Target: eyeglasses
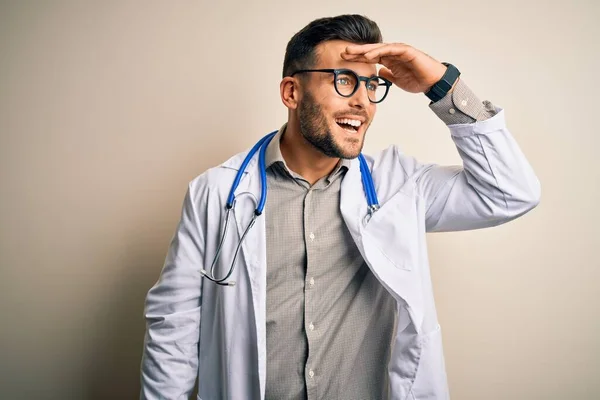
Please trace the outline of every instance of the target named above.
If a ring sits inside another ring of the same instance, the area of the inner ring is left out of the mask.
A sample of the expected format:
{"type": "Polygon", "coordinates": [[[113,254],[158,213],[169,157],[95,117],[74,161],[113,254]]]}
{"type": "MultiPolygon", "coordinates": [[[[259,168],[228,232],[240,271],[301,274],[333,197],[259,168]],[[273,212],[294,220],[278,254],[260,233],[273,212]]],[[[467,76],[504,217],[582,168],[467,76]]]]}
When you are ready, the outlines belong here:
{"type": "Polygon", "coordinates": [[[300,73],[313,72],[334,73],[334,86],[336,91],[340,96],[348,98],[355,94],[359,87],[360,82],[364,80],[367,90],[368,98],[371,103],[379,103],[383,101],[387,95],[392,82],[384,78],[377,76],[368,77],[360,76],[355,72],[349,69],[304,69],[293,72],[290,76],[300,73]]]}

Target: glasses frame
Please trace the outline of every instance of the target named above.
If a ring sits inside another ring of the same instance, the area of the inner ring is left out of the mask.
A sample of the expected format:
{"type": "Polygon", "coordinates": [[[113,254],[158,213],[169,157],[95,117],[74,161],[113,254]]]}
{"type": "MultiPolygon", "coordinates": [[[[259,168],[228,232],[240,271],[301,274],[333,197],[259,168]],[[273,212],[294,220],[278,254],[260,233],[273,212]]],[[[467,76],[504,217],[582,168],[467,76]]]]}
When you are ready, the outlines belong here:
{"type": "Polygon", "coordinates": [[[387,96],[389,92],[390,87],[392,86],[392,82],[384,78],[379,76],[375,76],[369,77],[359,75],[354,71],[350,69],[300,69],[302,70],[297,70],[290,74],[290,78],[299,73],[315,72],[332,73],[334,74],[334,87],[337,93],[341,96],[347,98],[352,97],[357,91],[360,85],[361,81],[365,81],[365,88],[370,81],[378,80],[382,80],[384,85],[386,89],[385,93],[381,99],[377,101],[374,101],[369,98],[369,102],[376,104],[381,103],[387,96]],[[340,74],[353,74],[356,78],[356,84],[352,93],[345,95],[341,93],[338,89],[337,84],[337,79],[340,74]]]}

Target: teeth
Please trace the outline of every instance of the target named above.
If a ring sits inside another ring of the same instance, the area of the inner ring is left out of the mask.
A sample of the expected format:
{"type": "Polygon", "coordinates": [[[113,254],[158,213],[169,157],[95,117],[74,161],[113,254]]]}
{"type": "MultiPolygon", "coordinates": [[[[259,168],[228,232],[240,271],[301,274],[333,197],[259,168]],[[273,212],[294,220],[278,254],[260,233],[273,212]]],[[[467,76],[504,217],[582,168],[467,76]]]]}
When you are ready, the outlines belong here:
{"type": "Polygon", "coordinates": [[[358,120],[356,120],[345,118],[343,119],[340,118],[336,119],[336,122],[339,123],[347,124],[353,126],[357,128],[361,126],[362,124],[362,122],[358,120]]]}

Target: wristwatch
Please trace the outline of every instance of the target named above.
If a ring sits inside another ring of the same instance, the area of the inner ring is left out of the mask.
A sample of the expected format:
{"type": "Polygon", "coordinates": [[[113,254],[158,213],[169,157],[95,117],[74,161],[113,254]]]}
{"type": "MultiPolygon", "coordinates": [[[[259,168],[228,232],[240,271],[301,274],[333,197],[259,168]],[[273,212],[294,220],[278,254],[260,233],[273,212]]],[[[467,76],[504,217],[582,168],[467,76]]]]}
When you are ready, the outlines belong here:
{"type": "Polygon", "coordinates": [[[443,65],[447,66],[447,70],[439,81],[434,84],[425,94],[432,102],[436,102],[444,97],[449,91],[458,79],[460,75],[460,71],[456,67],[449,63],[442,62],[443,65]]]}

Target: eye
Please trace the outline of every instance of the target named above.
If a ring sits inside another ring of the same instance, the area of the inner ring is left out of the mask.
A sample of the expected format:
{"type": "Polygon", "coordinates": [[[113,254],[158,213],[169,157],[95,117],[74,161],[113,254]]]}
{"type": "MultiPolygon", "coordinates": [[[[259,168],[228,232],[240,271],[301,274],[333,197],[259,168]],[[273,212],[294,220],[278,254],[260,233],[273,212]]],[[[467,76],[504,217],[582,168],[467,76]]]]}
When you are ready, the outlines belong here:
{"type": "Polygon", "coordinates": [[[346,86],[351,85],[350,79],[349,79],[346,77],[338,77],[336,83],[339,85],[346,86]]]}
{"type": "Polygon", "coordinates": [[[367,82],[367,90],[371,91],[375,91],[377,90],[379,86],[379,82],[376,80],[372,80],[367,82]]]}

